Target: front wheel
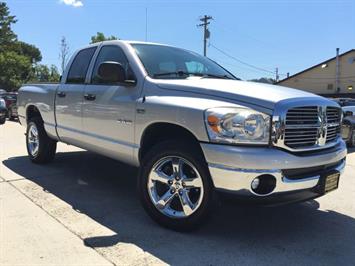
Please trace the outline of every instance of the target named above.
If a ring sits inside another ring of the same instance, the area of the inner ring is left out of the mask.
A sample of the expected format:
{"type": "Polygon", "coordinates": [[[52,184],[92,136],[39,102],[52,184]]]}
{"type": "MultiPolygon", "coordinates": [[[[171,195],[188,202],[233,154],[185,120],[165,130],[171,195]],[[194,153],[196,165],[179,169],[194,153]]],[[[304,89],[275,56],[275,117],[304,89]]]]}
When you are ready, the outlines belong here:
{"type": "Polygon", "coordinates": [[[210,176],[207,165],[202,156],[195,145],[186,145],[186,143],[175,141],[168,141],[156,145],[152,149],[143,159],[138,185],[140,195],[143,206],[148,213],[155,221],[164,226],[179,231],[194,229],[204,221],[212,205],[212,185],[210,176]]]}
{"type": "Polygon", "coordinates": [[[55,155],[56,151],[57,142],[53,139],[49,138],[44,128],[43,121],[39,118],[34,118],[30,120],[27,126],[26,137],[26,144],[29,157],[32,162],[39,164],[44,164],[49,162],[53,160],[55,155]]]}
{"type": "Polygon", "coordinates": [[[5,124],[6,120],[6,117],[2,117],[4,118],[0,118],[0,125],[1,125],[5,124]]]}

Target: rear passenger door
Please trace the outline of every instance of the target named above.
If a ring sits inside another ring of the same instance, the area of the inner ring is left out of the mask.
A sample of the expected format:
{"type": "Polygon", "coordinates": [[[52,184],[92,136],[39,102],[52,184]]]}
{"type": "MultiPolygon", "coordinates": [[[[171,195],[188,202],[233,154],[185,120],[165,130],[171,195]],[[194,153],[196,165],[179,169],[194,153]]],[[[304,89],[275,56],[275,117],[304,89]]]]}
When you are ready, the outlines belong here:
{"type": "Polygon", "coordinates": [[[96,47],[92,47],[90,48],[84,49],[78,52],[71,64],[66,80],[60,84],[57,90],[55,109],[56,115],[57,131],[61,141],[76,145],[81,146],[82,142],[81,143],[83,129],[82,124],[82,111],[83,97],[86,77],[89,66],[96,49],[96,47]]]}
{"type": "Polygon", "coordinates": [[[83,109],[83,128],[86,133],[84,138],[85,144],[85,148],[124,161],[130,161],[132,157],[134,145],[134,125],[136,100],[139,96],[139,90],[138,85],[133,82],[129,84],[124,83],[108,84],[99,77],[98,72],[100,64],[107,61],[120,63],[125,69],[127,79],[133,81],[135,77],[131,69],[127,58],[122,48],[118,45],[103,45],[98,53],[93,69],[90,83],[85,87],[83,109]]]}

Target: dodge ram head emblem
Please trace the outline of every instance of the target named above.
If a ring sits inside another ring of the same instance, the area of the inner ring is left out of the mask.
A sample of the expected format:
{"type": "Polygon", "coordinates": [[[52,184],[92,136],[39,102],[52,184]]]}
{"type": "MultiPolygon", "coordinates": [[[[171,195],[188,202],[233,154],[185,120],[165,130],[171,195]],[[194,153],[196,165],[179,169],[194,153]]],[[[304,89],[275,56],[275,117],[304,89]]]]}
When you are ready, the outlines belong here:
{"type": "Polygon", "coordinates": [[[324,146],[326,143],[327,127],[326,114],[324,108],[319,108],[318,117],[320,127],[319,128],[318,141],[318,145],[320,146],[324,146]]]}

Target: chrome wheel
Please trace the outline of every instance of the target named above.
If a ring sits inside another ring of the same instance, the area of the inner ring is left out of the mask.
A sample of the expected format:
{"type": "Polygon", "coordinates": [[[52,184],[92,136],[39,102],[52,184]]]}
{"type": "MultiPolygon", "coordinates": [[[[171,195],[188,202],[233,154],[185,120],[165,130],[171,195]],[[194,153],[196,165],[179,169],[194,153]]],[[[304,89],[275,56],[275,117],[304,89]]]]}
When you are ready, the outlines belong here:
{"type": "Polygon", "coordinates": [[[201,177],[196,168],[188,160],[175,156],[161,158],[152,168],[148,177],[148,191],[151,200],[157,209],[163,214],[172,218],[185,218],[193,214],[200,207],[204,195],[203,182],[201,177]]]}
{"type": "Polygon", "coordinates": [[[39,146],[39,137],[38,130],[36,126],[37,125],[32,124],[29,129],[28,131],[27,138],[28,141],[27,142],[29,153],[34,157],[38,154],[39,146]]]}

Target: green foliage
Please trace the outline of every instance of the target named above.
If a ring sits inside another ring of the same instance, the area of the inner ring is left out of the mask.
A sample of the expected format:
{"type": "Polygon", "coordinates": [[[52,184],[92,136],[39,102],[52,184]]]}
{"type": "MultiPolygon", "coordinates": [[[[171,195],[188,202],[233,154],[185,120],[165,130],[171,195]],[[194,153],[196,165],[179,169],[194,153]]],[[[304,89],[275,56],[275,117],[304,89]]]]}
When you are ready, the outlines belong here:
{"type": "Polygon", "coordinates": [[[0,88],[8,90],[14,90],[20,87],[23,83],[27,82],[30,76],[32,69],[32,65],[29,57],[24,56],[17,53],[13,51],[0,52],[0,88]]]}
{"type": "Polygon", "coordinates": [[[7,48],[7,46],[11,44],[17,40],[17,36],[16,35],[12,30],[11,28],[12,24],[16,23],[17,21],[15,16],[11,16],[8,8],[5,2],[0,2],[0,52],[7,48]]]}
{"type": "Polygon", "coordinates": [[[42,60],[42,56],[40,50],[36,47],[35,46],[21,41],[16,41],[18,42],[15,42],[13,49],[19,54],[26,56],[30,58],[32,63],[37,63],[41,61],[42,60]]]}
{"type": "Polygon", "coordinates": [[[51,65],[49,68],[47,65],[39,64],[35,66],[33,73],[33,78],[32,76],[30,82],[59,82],[60,78],[60,75],[58,70],[56,66],[55,65],[51,65]]]}
{"type": "Polygon", "coordinates": [[[276,82],[276,80],[271,78],[261,77],[263,78],[249,80],[251,81],[261,83],[271,84],[275,84],[276,82]]]}
{"type": "Polygon", "coordinates": [[[90,45],[91,44],[104,41],[111,40],[117,40],[118,38],[112,35],[110,37],[106,37],[102,32],[97,32],[97,34],[96,35],[91,37],[91,41],[90,45]]]}
{"type": "Polygon", "coordinates": [[[0,1],[0,88],[10,91],[11,90],[16,90],[24,83],[30,81],[48,81],[52,82],[59,81],[59,74],[57,69],[54,65],[50,67],[42,65],[38,65],[36,64],[42,60],[42,56],[40,50],[35,46],[18,40],[16,35],[12,30],[12,25],[17,22],[16,16],[11,15],[6,3],[0,1]]]}

